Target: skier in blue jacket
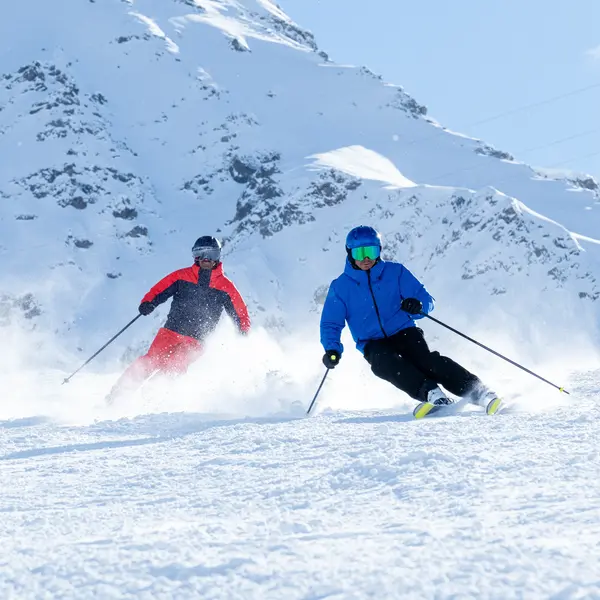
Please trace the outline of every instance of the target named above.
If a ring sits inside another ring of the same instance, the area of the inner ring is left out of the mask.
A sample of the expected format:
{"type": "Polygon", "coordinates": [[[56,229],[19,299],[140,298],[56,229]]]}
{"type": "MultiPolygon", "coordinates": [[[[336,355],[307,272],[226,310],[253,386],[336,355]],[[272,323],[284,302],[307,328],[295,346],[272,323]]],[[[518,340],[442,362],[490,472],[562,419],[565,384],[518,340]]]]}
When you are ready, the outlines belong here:
{"type": "Polygon", "coordinates": [[[421,329],[417,327],[414,321],[433,311],[434,299],[409,270],[401,264],[381,260],[381,237],[373,227],[360,226],[351,230],[346,239],[347,258],[344,273],[331,283],[321,316],[321,342],[325,350],[323,362],[328,369],[335,368],[342,357],[343,349],[340,339],[342,330],[347,322],[357,347],[364,355],[375,375],[390,382],[416,400],[427,404],[419,415],[420,406],[415,409],[415,416],[423,416],[435,406],[453,403],[440,388],[439,383],[450,392],[461,397],[469,395],[472,403],[485,406],[497,397],[476,376],[449,358],[429,349],[421,329]]]}

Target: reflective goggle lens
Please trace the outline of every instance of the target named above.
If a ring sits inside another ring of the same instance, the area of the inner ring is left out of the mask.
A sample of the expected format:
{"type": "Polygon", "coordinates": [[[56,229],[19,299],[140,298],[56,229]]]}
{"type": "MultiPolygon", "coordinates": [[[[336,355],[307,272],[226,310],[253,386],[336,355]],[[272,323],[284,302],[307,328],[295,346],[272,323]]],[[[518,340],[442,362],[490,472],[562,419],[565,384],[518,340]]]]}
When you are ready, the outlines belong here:
{"type": "Polygon", "coordinates": [[[380,248],[377,246],[364,246],[351,249],[351,253],[352,257],[355,261],[361,261],[368,258],[375,260],[380,256],[380,248]]]}
{"type": "Polygon", "coordinates": [[[221,252],[219,248],[207,247],[201,247],[199,248],[195,248],[192,250],[193,258],[201,260],[209,260],[218,262],[220,259],[221,252]]]}

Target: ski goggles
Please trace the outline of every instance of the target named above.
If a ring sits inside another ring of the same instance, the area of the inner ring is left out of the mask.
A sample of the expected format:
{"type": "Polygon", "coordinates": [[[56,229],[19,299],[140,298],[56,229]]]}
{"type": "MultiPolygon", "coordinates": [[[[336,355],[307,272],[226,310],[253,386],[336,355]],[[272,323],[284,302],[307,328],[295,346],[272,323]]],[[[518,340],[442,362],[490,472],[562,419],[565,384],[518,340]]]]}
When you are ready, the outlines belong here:
{"type": "Polygon", "coordinates": [[[221,251],[219,248],[209,247],[200,247],[192,249],[192,253],[194,259],[203,260],[209,260],[219,262],[221,255],[221,251]]]}
{"type": "Polygon", "coordinates": [[[361,247],[351,248],[351,254],[352,258],[356,261],[361,261],[367,258],[375,260],[380,256],[380,246],[359,246],[361,247]]]}

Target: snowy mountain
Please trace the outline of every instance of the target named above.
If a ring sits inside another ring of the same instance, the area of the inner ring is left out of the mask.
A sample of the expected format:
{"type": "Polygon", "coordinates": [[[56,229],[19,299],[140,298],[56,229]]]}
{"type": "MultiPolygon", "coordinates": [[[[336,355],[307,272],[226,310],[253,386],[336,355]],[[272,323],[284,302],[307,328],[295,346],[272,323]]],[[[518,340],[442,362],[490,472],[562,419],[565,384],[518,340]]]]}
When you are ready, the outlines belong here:
{"type": "MultiPolygon", "coordinates": [[[[0,173],[3,322],[24,320],[87,353],[134,313],[146,288],[168,271],[188,263],[190,245],[199,234],[217,232],[227,241],[226,268],[250,301],[255,322],[294,328],[305,325],[307,310],[318,308],[326,285],[343,267],[343,236],[352,225],[368,221],[381,229],[387,242],[387,256],[407,262],[459,325],[479,319],[489,323],[497,313],[564,327],[584,313],[588,332],[598,323],[600,208],[598,185],[587,176],[554,179],[479,141],[444,130],[400,87],[385,83],[366,69],[333,64],[310,36],[269,0],[109,1],[72,3],[64,15],[58,15],[55,3],[12,3],[1,27],[10,48],[0,63],[0,141],[3,157],[0,173]],[[25,38],[12,24],[27,21],[30,34],[25,38]]],[[[134,333],[147,340],[149,331],[134,333]]]]}

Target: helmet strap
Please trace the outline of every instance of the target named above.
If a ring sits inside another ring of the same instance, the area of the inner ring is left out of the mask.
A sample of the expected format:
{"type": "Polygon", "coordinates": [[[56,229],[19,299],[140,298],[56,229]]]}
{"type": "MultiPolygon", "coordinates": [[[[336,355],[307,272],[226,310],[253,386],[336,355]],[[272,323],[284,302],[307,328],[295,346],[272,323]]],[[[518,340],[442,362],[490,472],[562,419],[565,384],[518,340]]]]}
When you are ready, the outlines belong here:
{"type": "Polygon", "coordinates": [[[359,270],[358,266],[357,266],[355,261],[353,257],[352,256],[351,249],[347,247],[346,246],[346,250],[348,258],[348,259],[353,269],[358,270],[359,270]]]}

